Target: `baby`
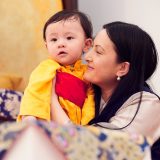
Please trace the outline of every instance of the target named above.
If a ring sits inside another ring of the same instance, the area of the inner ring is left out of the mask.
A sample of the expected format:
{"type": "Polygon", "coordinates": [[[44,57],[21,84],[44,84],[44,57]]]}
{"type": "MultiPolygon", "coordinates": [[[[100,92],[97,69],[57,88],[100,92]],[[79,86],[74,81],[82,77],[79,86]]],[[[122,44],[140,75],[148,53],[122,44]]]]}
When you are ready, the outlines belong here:
{"type": "Polygon", "coordinates": [[[83,75],[86,69],[86,65],[82,63],[81,58],[83,52],[87,52],[90,48],[92,44],[92,25],[88,18],[84,13],[77,11],[70,11],[64,10],[57,13],[50,18],[46,23],[44,27],[43,34],[44,41],[49,53],[49,58],[40,63],[38,67],[33,71],[30,77],[29,84],[25,90],[24,95],[22,99],[18,121],[24,118],[24,119],[31,116],[37,119],[47,120],[49,121],[54,119],[51,114],[51,107],[52,87],[55,87],[55,91],[58,97],[59,102],[61,106],[64,110],[72,122],[76,124],[86,125],[93,118],[95,114],[94,97],[93,89],[89,83],[83,80],[83,75]],[[55,85],[53,82],[54,78],[56,80],[55,85]]]}

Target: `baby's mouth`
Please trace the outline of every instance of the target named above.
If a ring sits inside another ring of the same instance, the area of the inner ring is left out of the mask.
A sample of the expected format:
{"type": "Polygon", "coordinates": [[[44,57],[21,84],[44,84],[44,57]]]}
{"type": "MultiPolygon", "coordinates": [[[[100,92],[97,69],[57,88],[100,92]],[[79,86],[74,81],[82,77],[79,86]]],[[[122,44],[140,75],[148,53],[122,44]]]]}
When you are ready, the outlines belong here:
{"type": "Polygon", "coordinates": [[[66,52],[62,51],[58,53],[58,55],[67,54],[66,52]]]}

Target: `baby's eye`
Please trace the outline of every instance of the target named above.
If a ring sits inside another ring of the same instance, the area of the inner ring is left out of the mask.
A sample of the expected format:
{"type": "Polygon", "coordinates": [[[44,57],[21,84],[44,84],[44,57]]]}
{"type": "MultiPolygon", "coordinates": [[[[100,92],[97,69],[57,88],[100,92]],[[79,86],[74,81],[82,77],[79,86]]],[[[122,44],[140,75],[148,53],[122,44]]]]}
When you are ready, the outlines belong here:
{"type": "Polygon", "coordinates": [[[53,38],[50,40],[56,42],[57,40],[57,38],[53,38]]]}
{"type": "Polygon", "coordinates": [[[68,35],[67,40],[70,40],[75,39],[73,37],[69,36],[68,35]]]}

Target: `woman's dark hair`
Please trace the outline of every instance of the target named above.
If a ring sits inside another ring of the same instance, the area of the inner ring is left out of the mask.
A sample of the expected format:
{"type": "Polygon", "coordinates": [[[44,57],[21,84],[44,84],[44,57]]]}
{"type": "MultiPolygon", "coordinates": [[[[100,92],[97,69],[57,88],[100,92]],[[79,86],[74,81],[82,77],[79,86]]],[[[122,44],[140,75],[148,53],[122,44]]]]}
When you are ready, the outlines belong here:
{"type": "Polygon", "coordinates": [[[114,116],[117,111],[121,106],[122,105],[117,105],[117,102],[120,101],[126,100],[130,96],[135,93],[137,92],[141,92],[140,99],[138,107],[139,109],[140,105],[142,96],[142,92],[145,85],[149,87],[146,83],[146,79],[147,80],[151,77],[155,70],[157,65],[157,52],[154,43],[151,38],[147,33],[137,26],[135,25],[122,22],[114,22],[104,25],[102,28],[106,30],[107,34],[112,42],[113,42],[118,59],[119,62],[129,62],[130,64],[130,68],[128,74],[123,77],[121,77],[121,79],[117,87],[113,93],[109,101],[100,115],[99,116],[99,111],[101,95],[101,90],[98,86],[94,85],[95,92],[96,114],[95,118],[88,123],[91,124],[101,122],[107,122],[111,119],[110,118],[114,116]]]}
{"type": "Polygon", "coordinates": [[[61,21],[65,21],[70,19],[73,18],[80,21],[80,23],[84,31],[86,38],[92,38],[93,29],[92,24],[88,16],[85,14],[79,11],[75,10],[63,10],[59,12],[58,12],[48,19],[48,20],[45,24],[43,30],[43,39],[46,40],[46,34],[45,36],[46,32],[47,26],[52,23],[55,23],[61,21]]]}

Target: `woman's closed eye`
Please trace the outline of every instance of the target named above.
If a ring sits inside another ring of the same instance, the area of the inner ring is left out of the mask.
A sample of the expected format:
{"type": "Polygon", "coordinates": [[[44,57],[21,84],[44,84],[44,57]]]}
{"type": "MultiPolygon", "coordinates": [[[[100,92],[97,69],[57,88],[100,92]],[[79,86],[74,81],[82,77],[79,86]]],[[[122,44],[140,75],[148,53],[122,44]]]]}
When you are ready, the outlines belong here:
{"type": "Polygon", "coordinates": [[[97,55],[98,54],[102,54],[100,51],[96,50],[97,55]]]}
{"type": "Polygon", "coordinates": [[[102,51],[96,48],[93,50],[98,54],[102,55],[104,53],[102,51]]]}
{"type": "Polygon", "coordinates": [[[101,56],[104,52],[104,50],[99,46],[95,46],[95,51],[97,54],[101,54],[101,56]]]}

